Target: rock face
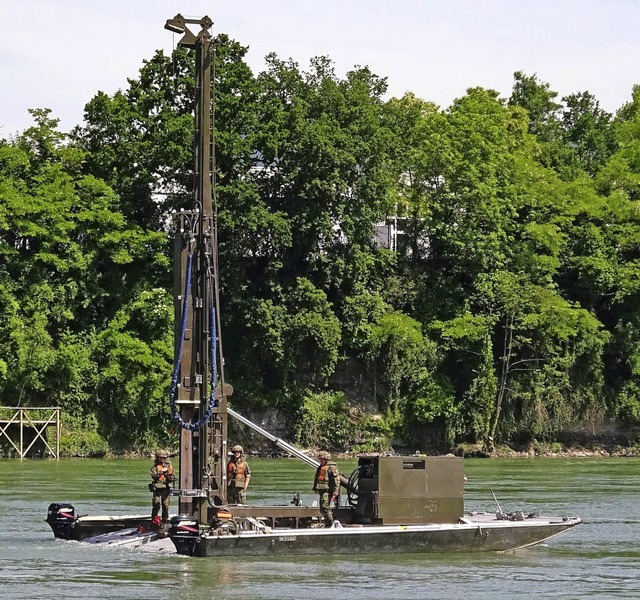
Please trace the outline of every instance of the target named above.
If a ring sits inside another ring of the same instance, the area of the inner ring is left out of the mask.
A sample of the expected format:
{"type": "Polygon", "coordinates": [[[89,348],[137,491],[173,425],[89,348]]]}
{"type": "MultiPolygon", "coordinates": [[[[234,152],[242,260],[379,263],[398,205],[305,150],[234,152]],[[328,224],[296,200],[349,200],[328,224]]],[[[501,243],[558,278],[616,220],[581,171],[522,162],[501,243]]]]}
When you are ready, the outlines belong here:
{"type": "MultiPolygon", "coordinates": [[[[255,455],[267,457],[283,455],[283,451],[278,448],[275,444],[261,435],[236,422],[231,416],[229,417],[229,443],[241,443],[245,449],[247,455],[255,455]]],[[[242,415],[271,434],[277,437],[289,442],[290,422],[290,416],[277,409],[270,409],[262,411],[241,412],[242,415]]]]}

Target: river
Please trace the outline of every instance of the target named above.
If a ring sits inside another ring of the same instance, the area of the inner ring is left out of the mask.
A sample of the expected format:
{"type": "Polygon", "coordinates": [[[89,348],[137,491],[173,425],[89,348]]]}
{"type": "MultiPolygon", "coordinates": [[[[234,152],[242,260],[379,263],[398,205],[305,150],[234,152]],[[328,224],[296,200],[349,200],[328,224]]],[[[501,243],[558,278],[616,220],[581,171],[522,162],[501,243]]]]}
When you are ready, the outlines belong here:
{"type": "MultiPolygon", "coordinates": [[[[123,548],[107,548],[55,539],[44,520],[49,502],[71,502],[80,514],[145,514],[151,501],[146,485],[151,460],[125,459],[101,460],[0,460],[0,597],[8,599],[161,599],[266,599],[345,598],[356,600],[547,598],[572,599],[640,598],[640,458],[532,458],[528,459],[467,459],[466,509],[471,510],[495,510],[492,489],[505,512],[519,510],[549,514],[579,514],[585,523],[541,545],[507,554],[405,555],[354,556],[346,560],[329,556],[234,560],[160,555],[123,548]]],[[[309,489],[313,473],[308,466],[289,459],[252,459],[251,503],[287,502],[297,490],[306,504],[314,499],[309,489]]],[[[337,461],[344,473],[349,473],[355,461],[337,461]]]]}

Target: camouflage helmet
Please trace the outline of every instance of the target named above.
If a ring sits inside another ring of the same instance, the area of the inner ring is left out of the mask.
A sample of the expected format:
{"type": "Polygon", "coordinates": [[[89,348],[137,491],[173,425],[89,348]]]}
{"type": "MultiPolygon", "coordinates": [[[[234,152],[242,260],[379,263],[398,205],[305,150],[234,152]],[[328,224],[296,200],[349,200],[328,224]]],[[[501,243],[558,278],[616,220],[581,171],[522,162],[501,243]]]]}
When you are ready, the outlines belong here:
{"type": "Polygon", "coordinates": [[[320,451],[318,454],[318,458],[321,459],[331,460],[331,454],[325,451],[320,451]]]}
{"type": "Polygon", "coordinates": [[[244,455],[244,451],[242,446],[240,445],[234,445],[232,449],[233,452],[239,452],[244,455]]]}
{"type": "Polygon", "coordinates": [[[155,453],[155,457],[158,458],[162,458],[166,459],[169,456],[167,451],[160,449],[162,450],[157,450],[155,453]]]}

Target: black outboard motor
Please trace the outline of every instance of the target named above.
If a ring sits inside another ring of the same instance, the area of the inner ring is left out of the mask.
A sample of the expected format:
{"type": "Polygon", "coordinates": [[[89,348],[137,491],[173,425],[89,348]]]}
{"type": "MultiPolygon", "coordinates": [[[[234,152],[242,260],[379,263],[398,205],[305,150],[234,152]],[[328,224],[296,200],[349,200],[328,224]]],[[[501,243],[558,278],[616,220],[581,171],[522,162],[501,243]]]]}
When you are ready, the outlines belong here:
{"type": "Polygon", "coordinates": [[[49,505],[46,520],[52,529],[55,537],[67,540],[72,539],[72,532],[75,526],[76,520],[75,510],[73,505],[65,503],[53,503],[49,505]]]}
{"type": "Polygon", "coordinates": [[[176,548],[177,554],[192,556],[197,556],[197,548],[201,540],[199,521],[190,515],[178,515],[171,518],[169,532],[169,536],[176,548]]]}

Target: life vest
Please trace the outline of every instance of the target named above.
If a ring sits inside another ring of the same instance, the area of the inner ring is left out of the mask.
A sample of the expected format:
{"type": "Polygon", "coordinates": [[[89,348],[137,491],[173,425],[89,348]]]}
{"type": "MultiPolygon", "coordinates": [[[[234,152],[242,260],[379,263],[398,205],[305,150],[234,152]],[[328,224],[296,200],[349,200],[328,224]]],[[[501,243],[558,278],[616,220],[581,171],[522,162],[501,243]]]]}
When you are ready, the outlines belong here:
{"type": "Polygon", "coordinates": [[[228,481],[230,485],[234,482],[236,487],[243,487],[244,485],[245,478],[246,462],[243,460],[237,463],[234,461],[230,461],[227,468],[228,481]]]}
{"type": "Polygon", "coordinates": [[[216,518],[221,521],[230,520],[234,519],[233,518],[232,512],[225,510],[220,509],[216,514],[216,518]]]}
{"type": "Polygon", "coordinates": [[[329,491],[329,463],[319,466],[316,473],[315,483],[315,487],[316,491],[320,492],[324,492],[329,491]]]}
{"type": "MultiPolygon", "coordinates": [[[[174,479],[174,470],[172,465],[169,461],[168,463],[159,463],[155,465],[155,477],[152,476],[154,480],[154,484],[156,489],[162,489],[169,488],[171,483],[173,483],[174,479]],[[167,470],[165,474],[164,470],[165,466],[167,470]]],[[[154,470],[152,468],[152,473],[154,470]]]]}
{"type": "Polygon", "coordinates": [[[174,472],[173,467],[171,463],[161,464],[156,465],[156,469],[159,474],[159,480],[164,482],[165,478],[165,474],[163,471],[165,466],[167,468],[166,477],[168,480],[173,476],[174,472]]]}
{"type": "Polygon", "coordinates": [[[213,519],[210,527],[219,535],[228,534],[237,534],[237,524],[231,512],[225,509],[219,509],[213,519]]]}

